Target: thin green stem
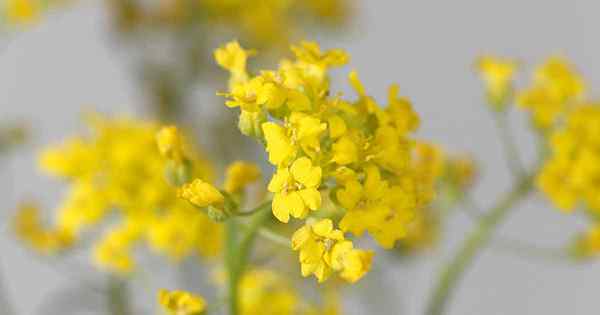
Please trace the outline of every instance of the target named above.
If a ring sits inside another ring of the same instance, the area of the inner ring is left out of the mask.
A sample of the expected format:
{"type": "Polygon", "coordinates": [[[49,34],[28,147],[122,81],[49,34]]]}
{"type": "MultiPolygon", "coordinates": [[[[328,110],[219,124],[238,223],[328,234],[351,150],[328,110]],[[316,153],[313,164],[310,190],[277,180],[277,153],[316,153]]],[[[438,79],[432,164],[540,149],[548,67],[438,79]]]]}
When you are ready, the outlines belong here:
{"type": "Polygon", "coordinates": [[[510,170],[515,177],[521,177],[525,174],[525,170],[524,165],[519,154],[518,147],[515,142],[514,138],[509,128],[507,112],[494,112],[494,120],[500,136],[504,149],[506,156],[506,161],[510,170]]]}
{"type": "Polygon", "coordinates": [[[239,304],[239,282],[245,271],[255,238],[264,223],[270,216],[271,202],[269,201],[258,207],[254,216],[252,216],[249,223],[244,231],[240,234],[242,223],[235,218],[229,219],[226,223],[226,255],[225,259],[228,276],[228,283],[229,315],[240,315],[239,304]]]}
{"type": "Polygon", "coordinates": [[[512,190],[507,193],[492,209],[481,217],[475,230],[467,237],[462,246],[447,265],[443,269],[434,288],[433,294],[428,303],[426,313],[428,315],[438,315],[443,314],[448,301],[451,295],[468,266],[472,263],[477,254],[488,244],[496,228],[514,206],[525,198],[532,190],[533,186],[532,184],[533,176],[527,176],[519,180],[512,190]]]}
{"type": "Polygon", "coordinates": [[[108,287],[108,292],[107,303],[109,315],[129,315],[130,313],[128,301],[129,299],[126,282],[122,279],[110,276],[108,287]]]}
{"type": "MultiPolygon", "coordinates": [[[[525,258],[542,259],[552,261],[564,261],[569,259],[569,253],[567,248],[546,248],[521,240],[499,236],[493,238],[490,243],[491,248],[496,250],[501,251],[525,258]]],[[[483,213],[474,200],[470,196],[466,196],[464,202],[464,206],[461,208],[470,219],[476,222],[480,219],[483,213]]]]}
{"type": "Polygon", "coordinates": [[[239,315],[238,294],[238,290],[239,274],[237,257],[237,225],[235,220],[231,219],[226,222],[226,245],[225,260],[228,276],[228,291],[229,309],[230,315],[239,315]]]}

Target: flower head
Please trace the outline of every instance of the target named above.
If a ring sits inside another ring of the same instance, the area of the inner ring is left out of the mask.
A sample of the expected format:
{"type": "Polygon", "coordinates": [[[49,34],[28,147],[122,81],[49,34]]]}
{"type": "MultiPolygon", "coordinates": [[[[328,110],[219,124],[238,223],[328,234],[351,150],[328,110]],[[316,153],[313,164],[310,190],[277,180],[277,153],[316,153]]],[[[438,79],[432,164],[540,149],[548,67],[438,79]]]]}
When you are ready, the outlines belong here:
{"type": "Polygon", "coordinates": [[[340,272],[340,276],[344,279],[350,282],[355,282],[361,278],[370,268],[372,253],[354,249],[351,241],[345,239],[342,231],[333,228],[333,222],[327,218],[313,223],[309,223],[302,227],[294,233],[292,240],[292,248],[300,252],[299,257],[303,276],[315,275],[319,282],[323,282],[335,271],[340,272]]]}
{"type": "Polygon", "coordinates": [[[305,218],[309,210],[317,210],[321,204],[321,196],[318,188],[321,182],[321,168],[317,166],[313,166],[311,160],[305,157],[297,159],[289,168],[279,168],[269,183],[268,189],[275,194],[273,201],[273,214],[282,222],[288,222],[290,215],[297,218],[305,218]]]}
{"type": "Polygon", "coordinates": [[[486,90],[488,101],[496,110],[502,110],[506,107],[508,100],[512,93],[512,86],[515,74],[518,66],[516,62],[512,60],[489,55],[480,57],[476,62],[476,69],[480,74],[486,86],[486,90]]]}

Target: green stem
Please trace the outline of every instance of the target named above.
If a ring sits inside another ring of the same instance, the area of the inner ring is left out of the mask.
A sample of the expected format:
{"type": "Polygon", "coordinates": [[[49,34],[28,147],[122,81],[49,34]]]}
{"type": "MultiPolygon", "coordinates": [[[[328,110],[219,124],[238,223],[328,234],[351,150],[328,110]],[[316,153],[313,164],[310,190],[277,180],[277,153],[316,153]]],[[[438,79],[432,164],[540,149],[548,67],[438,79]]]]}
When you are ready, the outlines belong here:
{"type": "Polygon", "coordinates": [[[240,315],[239,304],[239,282],[245,270],[255,238],[265,221],[270,217],[271,211],[271,202],[267,202],[257,208],[256,214],[252,216],[249,223],[244,230],[240,230],[241,222],[238,222],[236,218],[229,219],[226,223],[226,245],[225,260],[228,276],[228,283],[229,315],[240,315]],[[241,231],[245,232],[242,234],[238,233],[241,231]]]}
{"type": "Polygon", "coordinates": [[[129,296],[128,296],[126,283],[124,280],[114,277],[110,277],[108,287],[108,309],[110,315],[130,315],[128,302],[129,296]]]}
{"type": "Polygon", "coordinates": [[[226,245],[225,260],[228,276],[228,295],[230,315],[239,315],[238,296],[238,284],[239,280],[238,263],[236,255],[237,249],[237,225],[235,219],[231,219],[226,222],[226,245]]]}
{"type": "Polygon", "coordinates": [[[452,260],[445,267],[439,277],[426,311],[426,315],[438,315],[443,314],[446,306],[451,294],[454,290],[466,269],[473,261],[477,255],[489,242],[496,228],[514,206],[531,192],[533,187],[532,182],[534,176],[526,176],[521,179],[514,188],[510,191],[487,213],[480,218],[477,227],[467,238],[452,260]]]}
{"type": "Polygon", "coordinates": [[[518,148],[511,133],[509,129],[507,116],[507,112],[494,112],[494,118],[502,143],[504,147],[504,151],[506,154],[506,162],[510,170],[515,177],[522,177],[525,173],[524,169],[525,169],[519,154],[518,152],[518,148]]]}

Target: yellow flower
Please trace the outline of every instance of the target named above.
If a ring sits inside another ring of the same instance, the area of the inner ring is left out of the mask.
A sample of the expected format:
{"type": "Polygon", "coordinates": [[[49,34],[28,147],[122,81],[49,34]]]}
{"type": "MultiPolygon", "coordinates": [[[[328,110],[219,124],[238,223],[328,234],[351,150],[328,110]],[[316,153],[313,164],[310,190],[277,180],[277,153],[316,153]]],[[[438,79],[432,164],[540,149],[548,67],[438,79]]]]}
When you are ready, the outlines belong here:
{"type": "Polygon", "coordinates": [[[25,23],[29,23],[36,22],[39,18],[41,10],[41,5],[38,1],[32,0],[7,0],[6,5],[6,12],[9,22],[17,24],[25,23]]]}
{"type": "MultiPolygon", "coordinates": [[[[272,206],[273,215],[280,221],[288,223],[290,216],[305,219],[311,211],[321,208],[321,192],[326,193],[343,216],[339,227],[358,236],[366,231],[383,247],[392,248],[397,241],[406,237],[408,226],[420,207],[426,207],[434,196],[435,183],[429,173],[422,174],[420,166],[415,163],[415,142],[410,135],[419,127],[419,117],[413,110],[409,100],[400,96],[398,86],[392,85],[389,90],[387,107],[381,106],[369,95],[355,71],[349,73],[349,83],[359,96],[356,100],[344,100],[341,95],[330,90],[330,68],[345,64],[349,58],[345,52],[336,49],[324,51],[314,42],[304,42],[291,47],[296,59],[281,61],[277,69],[262,71],[244,83],[234,84],[226,95],[226,106],[240,107],[240,125],[249,134],[262,140],[270,162],[277,169],[267,189],[274,194],[272,206]],[[262,133],[254,132],[256,121],[262,121],[262,133]],[[248,111],[260,113],[259,119],[249,118],[248,111]]],[[[303,275],[315,274],[321,282],[334,270],[348,281],[356,281],[367,270],[371,258],[370,254],[352,249],[352,244],[342,238],[324,241],[332,235],[313,236],[311,223],[296,233],[295,239],[316,239],[320,241],[308,242],[306,247],[299,245],[303,275]],[[327,243],[327,256],[320,245],[327,243]],[[330,250],[334,243],[340,243],[335,251],[330,250]]]]}
{"type": "Polygon", "coordinates": [[[184,141],[176,126],[169,126],[161,128],[156,137],[157,141],[158,148],[160,152],[165,158],[179,162],[183,161],[185,157],[184,146],[184,141]]]}
{"type": "Polygon", "coordinates": [[[241,161],[236,161],[228,166],[224,185],[224,189],[229,193],[238,193],[244,190],[247,185],[252,183],[259,179],[261,173],[259,168],[255,165],[247,162],[241,161]]]}
{"type": "Polygon", "coordinates": [[[68,248],[74,243],[74,236],[69,230],[63,229],[57,229],[53,230],[45,228],[41,221],[39,209],[36,205],[28,203],[21,205],[13,223],[16,235],[34,249],[39,252],[45,254],[52,254],[68,248]]]}
{"type": "Polygon", "coordinates": [[[347,281],[352,282],[358,281],[370,268],[372,253],[354,249],[352,242],[345,239],[342,231],[333,228],[333,222],[329,219],[324,219],[312,224],[307,224],[295,232],[292,238],[292,248],[300,252],[299,257],[303,277],[304,276],[314,275],[320,283],[328,279],[333,271],[340,272],[341,277],[347,281]]]}
{"type": "Polygon", "coordinates": [[[174,291],[160,290],[158,294],[158,302],[169,315],[202,315],[206,310],[206,302],[201,296],[183,291],[174,291]]]}
{"type": "Polygon", "coordinates": [[[312,156],[316,155],[320,150],[320,144],[321,136],[328,126],[316,118],[300,112],[292,112],[284,127],[273,122],[265,122],[262,126],[265,137],[267,149],[269,153],[269,161],[276,166],[283,166],[290,162],[298,153],[300,150],[307,155],[312,156]]]}
{"type": "Polygon", "coordinates": [[[133,222],[127,222],[110,230],[106,234],[95,246],[93,254],[94,263],[102,269],[122,274],[127,274],[132,272],[135,267],[135,261],[132,255],[132,250],[134,245],[141,238],[141,226],[133,222]]]}
{"type": "Polygon", "coordinates": [[[340,66],[344,65],[348,62],[349,58],[348,54],[342,50],[338,49],[334,49],[324,52],[322,52],[318,44],[314,42],[303,41],[298,45],[292,45],[291,48],[298,60],[309,65],[315,66],[319,68],[323,71],[332,66],[340,66]]]}
{"type": "Polygon", "coordinates": [[[281,168],[277,170],[270,182],[268,187],[269,191],[275,193],[272,209],[276,218],[282,222],[288,223],[290,215],[296,218],[305,218],[309,210],[317,210],[321,204],[321,196],[318,190],[321,180],[321,168],[313,165],[309,158],[303,157],[298,159],[288,168],[281,168]]]}
{"type": "Polygon", "coordinates": [[[290,315],[295,314],[299,310],[301,301],[297,293],[291,285],[285,281],[283,277],[269,270],[260,270],[255,269],[245,272],[240,282],[239,295],[240,315],[251,315],[274,314],[290,315]]]}
{"type": "Polygon", "coordinates": [[[533,121],[536,127],[543,129],[551,128],[561,116],[565,114],[572,106],[574,102],[580,101],[585,91],[585,84],[580,74],[575,71],[574,67],[561,57],[551,57],[542,65],[537,68],[534,74],[533,84],[528,88],[518,93],[517,98],[517,104],[522,108],[531,112],[533,121]]]}
{"type": "MultiPolygon", "coordinates": [[[[67,233],[73,241],[86,236],[92,228],[102,226],[107,218],[116,218],[116,227],[110,229],[94,244],[93,259],[96,265],[107,271],[121,273],[131,272],[136,267],[132,251],[135,246],[147,245],[156,252],[170,257],[174,261],[198,253],[207,256],[215,256],[221,248],[222,226],[209,219],[207,215],[189,203],[177,197],[176,189],[167,183],[164,173],[169,161],[162,157],[156,142],[160,126],[154,123],[123,118],[113,119],[93,115],[87,120],[92,130],[88,136],[72,137],[60,145],[45,150],[40,157],[40,164],[47,173],[65,179],[69,186],[66,196],[57,207],[53,227],[43,230],[54,233],[67,233]],[[193,229],[183,229],[185,222],[194,225],[193,229]]],[[[185,159],[189,169],[189,175],[207,180],[212,176],[210,166],[193,147],[186,146],[185,159]]],[[[167,129],[167,146],[179,143],[189,144],[184,139],[174,140],[167,129]]]]}
{"type": "Polygon", "coordinates": [[[600,212],[600,200],[599,196],[600,188],[598,184],[600,180],[600,104],[583,104],[575,107],[567,116],[565,126],[554,131],[550,136],[550,145],[552,152],[544,164],[537,178],[538,187],[560,210],[571,211],[577,206],[581,204],[591,211],[600,212]]]}
{"type": "Polygon", "coordinates": [[[519,65],[513,60],[495,56],[487,55],[478,58],[475,65],[477,71],[481,76],[482,80],[485,82],[488,101],[496,110],[503,110],[506,106],[512,93],[512,86],[515,74],[519,65]]]}
{"type": "Polygon", "coordinates": [[[224,203],[224,198],[220,191],[212,185],[200,179],[196,179],[190,183],[186,184],[178,190],[178,195],[179,197],[188,201],[194,205],[198,207],[206,207],[212,205],[218,206],[224,203]]]}
{"type": "Polygon", "coordinates": [[[407,233],[408,226],[414,216],[414,210],[416,206],[415,194],[412,190],[413,181],[407,181],[404,185],[409,186],[398,185],[390,186],[388,182],[382,179],[379,169],[373,165],[365,167],[364,182],[360,182],[357,177],[346,180],[343,184],[343,188],[338,190],[336,196],[339,203],[347,210],[340,223],[341,229],[359,236],[363,234],[365,230],[369,232],[383,248],[392,248],[396,241],[405,237],[407,233]]]}
{"type": "Polygon", "coordinates": [[[247,81],[248,76],[246,68],[247,59],[255,53],[252,51],[243,49],[236,40],[228,43],[223,47],[216,50],[214,54],[216,60],[219,65],[230,72],[232,76],[231,79],[230,84],[247,81]]]}

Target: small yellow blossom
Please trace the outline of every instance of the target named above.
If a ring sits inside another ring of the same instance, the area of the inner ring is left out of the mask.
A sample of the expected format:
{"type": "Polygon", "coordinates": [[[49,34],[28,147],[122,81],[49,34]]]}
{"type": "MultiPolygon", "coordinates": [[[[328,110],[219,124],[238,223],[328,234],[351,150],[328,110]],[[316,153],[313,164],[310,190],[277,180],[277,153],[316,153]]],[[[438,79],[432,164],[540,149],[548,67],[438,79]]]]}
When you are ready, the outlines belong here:
{"type": "Polygon", "coordinates": [[[178,195],[179,197],[188,201],[194,205],[198,207],[206,207],[212,205],[220,205],[224,203],[224,198],[221,192],[216,188],[212,185],[200,179],[196,179],[190,183],[186,184],[178,190],[178,195]]]}
{"type": "Polygon", "coordinates": [[[274,272],[267,270],[253,269],[245,273],[240,282],[239,294],[240,314],[245,315],[280,314],[284,315],[291,314],[296,314],[300,307],[301,300],[297,293],[290,284],[286,282],[284,278],[274,272]]]}
{"type": "Polygon", "coordinates": [[[158,132],[156,137],[159,150],[162,155],[169,160],[173,160],[177,162],[181,162],[185,158],[184,147],[184,141],[177,127],[173,126],[167,126],[169,127],[164,127],[158,132]]]}
{"type": "Polygon", "coordinates": [[[41,13],[41,3],[37,0],[7,0],[6,4],[6,12],[9,22],[16,24],[30,23],[35,22],[38,20],[41,13]]]}
{"type": "Polygon", "coordinates": [[[224,189],[229,193],[238,193],[242,191],[247,185],[252,183],[259,179],[261,173],[259,168],[254,164],[242,161],[236,161],[228,166],[224,185],[224,189]]]}
{"type": "Polygon", "coordinates": [[[56,229],[52,230],[45,227],[41,221],[39,209],[35,204],[28,203],[21,205],[13,223],[16,235],[34,249],[40,253],[51,254],[69,248],[74,242],[74,237],[70,230],[62,229],[56,229]]]}
{"type": "Polygon", "coordinates": [[[248,57],[252,56],[255,52],[243,49],[236,40],[229,43],[222,48],[216,49],[214,54],[217,64],[231,72],[231,76],[230,84],[246,81],[248,77],[246,66],[248,57]]]}
{"type": "Polygon", "coordinates": [[[356,282],[370,269],[372,253],[354,249],[351,241],[345,239],[342,231],[333,228],[333,222],[329,219],[324,219],[312,224],[307,224],[294,233],[292,240],[292,249],[300,251],[299,257],[303,276],[315,275],[319,282],[323,282],[331,275],[333,271],[340,272],[340,276],[347,281],[352,282],[356,282]]]}
{"type": "Polygon", "coordinates": [[[519,65],[513,60],[489,55],[478,58],[475,65],[477,71],[481,76],[482,80],[485,82],[488,101],[496,110],[503,110],[506,106],[512,93],[514,76],[519,65]]]}
{"type": "Polygon", "coordinates": [[[158,294],[158,302],[169,315],[202,315],[206,310],[207,306],[205,300],[201,296],[183,291],[174,291],[160,290],[158,294]]]}
{"type": "Polygon", "coordinates": [[[321,168],[317,166],[313,166],[311,160],[305,157],[297,159],[289,168],[279,168],[271,180],[268,187],[269,191],[275,193],[273,200],[273,215],[282,222],[288,223],[290,215],[296,218],[305,218],[309,210],[317,210],[321,204],[321,196],[318,188],[321,182],[321,168]]]}
{"type": "Polygon", "coordinates": [[[264,123],[262,127],[266,142],[266,149],[269,154],[269,161],[276,166],[282,166],[288,164],[300,151],[312,157],[320,151],[320,138],[328,126],[317,118],[298,112],[292,112],[287,122],[284,126],[271,122],[264,123]]]}

